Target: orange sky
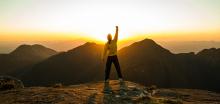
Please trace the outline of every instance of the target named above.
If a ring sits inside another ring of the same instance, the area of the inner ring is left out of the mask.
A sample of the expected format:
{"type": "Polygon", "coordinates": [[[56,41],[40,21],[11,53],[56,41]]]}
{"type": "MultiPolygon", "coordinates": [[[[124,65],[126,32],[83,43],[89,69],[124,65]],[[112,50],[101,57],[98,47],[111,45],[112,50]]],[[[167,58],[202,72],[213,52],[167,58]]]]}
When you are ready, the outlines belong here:
{"type": "Polygon", "coordinates": [[[114,34],[115,25],[119,25],[120,33],[119,37],[122,41],[131,40],[136,40],[146,38],[151,38],[156,40],[175,41],[199,41],[204,40],[208,41],[211,40],[220,41],[220,1],[218,0],[141,0],[112,0],[108,1],[102,0],[58,0],[54,1],[50,0],[23,0],[19,1],[13,0],[1,0],[0,3],[0,41],[57,41],[82,39],[88,41],[104,42],[106,39],[106,34],[110,33],[114,34]]]}

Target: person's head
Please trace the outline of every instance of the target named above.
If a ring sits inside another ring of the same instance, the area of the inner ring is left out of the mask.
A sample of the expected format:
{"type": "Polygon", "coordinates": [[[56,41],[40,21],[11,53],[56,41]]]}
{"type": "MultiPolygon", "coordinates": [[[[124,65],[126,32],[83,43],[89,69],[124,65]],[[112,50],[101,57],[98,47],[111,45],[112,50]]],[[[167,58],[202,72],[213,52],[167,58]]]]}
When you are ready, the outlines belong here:
{"type": "Polygon", "coordinates": [[[112,35],[109,33],[107,36],[108,41],[111,41],[112,39],[112,35]]]}

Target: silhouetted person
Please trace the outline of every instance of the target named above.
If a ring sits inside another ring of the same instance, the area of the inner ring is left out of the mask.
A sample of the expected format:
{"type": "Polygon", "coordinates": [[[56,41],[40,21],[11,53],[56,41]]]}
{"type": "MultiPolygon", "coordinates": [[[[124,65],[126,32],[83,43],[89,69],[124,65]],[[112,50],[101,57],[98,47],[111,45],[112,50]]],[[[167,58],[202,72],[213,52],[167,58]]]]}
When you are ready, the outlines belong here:
{"type": "Polygon", "coordinates": [[[107,35],[107,38],[108,40],[104,47],[104,51],[103,53],[102,60],[105,61],[106,56],[107,58],[105,72],[105,83],[109,83],[109,77],[112,63],[114,64],[117,72],[118,76],[120,82],[123,82],[122,77],[120,66],[117,55],[117,49],[118,33],[118,26],[116,26],[116,30],[115,34],[114,39],[112,39],[112,35],[110,34],[107,35]]]}

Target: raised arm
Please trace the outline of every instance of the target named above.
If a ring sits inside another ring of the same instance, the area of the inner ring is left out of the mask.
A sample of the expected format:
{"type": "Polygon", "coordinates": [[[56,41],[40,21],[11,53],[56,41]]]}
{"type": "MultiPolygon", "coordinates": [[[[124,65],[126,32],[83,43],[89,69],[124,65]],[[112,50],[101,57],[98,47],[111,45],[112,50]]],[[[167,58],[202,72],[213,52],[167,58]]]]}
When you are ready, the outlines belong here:
{"type": "Polygon", "coordinates": [[[115,41],[119,40],[118,39],[118,26],[116,26],[116,30],[114,38],[115,41]]]}

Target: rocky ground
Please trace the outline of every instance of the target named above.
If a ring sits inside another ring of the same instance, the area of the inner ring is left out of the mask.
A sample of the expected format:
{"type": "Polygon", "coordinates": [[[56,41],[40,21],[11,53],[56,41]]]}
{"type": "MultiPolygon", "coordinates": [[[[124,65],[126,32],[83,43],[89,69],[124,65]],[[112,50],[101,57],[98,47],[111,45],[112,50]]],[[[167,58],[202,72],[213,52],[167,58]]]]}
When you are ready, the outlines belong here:
{"type": "Polygon", "coordinates": [[[30,87],[19,89],[15,89],[3,91],[0,91],[0,103],[3,104],[220,104],[220,94],[208,91],[201,90],[185,89],[157,89],[149,87],[145,87],[141,85],[135,83],[129,82],[121,83],[117,82],[119,81],[111,80],[109,86],[104,86],[103,82],[96,82],[78,85],[64,86],[57,84],[51,87],[30,87]],[[110,89],[110,91],[104,93],[103,90],[104,87],[110,89]]]}

